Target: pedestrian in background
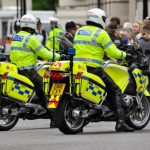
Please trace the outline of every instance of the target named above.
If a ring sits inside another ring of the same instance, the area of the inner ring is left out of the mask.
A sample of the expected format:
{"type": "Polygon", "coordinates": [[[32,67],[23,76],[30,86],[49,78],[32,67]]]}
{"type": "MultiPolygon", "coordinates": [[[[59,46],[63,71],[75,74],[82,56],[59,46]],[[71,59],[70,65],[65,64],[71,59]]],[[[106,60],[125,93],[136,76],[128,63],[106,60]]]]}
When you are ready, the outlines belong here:
{"type": "Polygon", "coordinates": [[[139,39],[139,43],[141,47],[142,48],[144,53],[149,53],[148,57],[149,55],[149,59],[150,57],[150,20],[146,20],[146,18],[143,22],[143,25],[141,34],[141,38],[139,39]]]}
{"type": "Polygon", "coordinates": [[[111,17],[110,20],[110,22],[112,22],[116,24],[117,24],[117,28],[120,28],[120,18],[118,17],[111,17]]]}
{"type": "MultiPolygon", "coordinates": [[[[138,40],[139,44],[139,45],[142,49],[145,55],[149,57],[150,60],[150,20],[146,19],[144,20],[143,21],[142,34],[140,39],[138,40]]],[[[148,76],[149,79],[148,90],[150,93],[150,76],[148,76]]],[[[146,69],[149,70],[150,70],[150,64],[149,62],[149,67],[148,65],[146,69]]]]}
{"type": "Polygon", "coordinates": [[[124,44],[129,45],[133,45],[133,40],[130,33],[134,34],[133,33],[133,28],[132,23],[128,22],[124,22],[122,30],[120,31],[122,35],[122,39],[124,44]]]}
{"type": "Polygon", "coordinates": [[[61,50],[63,54],[67,54],[67,49],[73,47],[73,42],[75,34],[77,29],[76,24],[74,21],[68,21],[65,25],[65,30],[66,30],[65,34],[64,34],[62,39],[61,42],[61,50]]]}
{"type": "Polygon", "coordinates": [[[141,37],[142,25],[142,22],[140,21],[135,21],[133,24],[133,32],[137,39],[138,41],[141,37]]]}
{"type": "Polygon", "coordinates": [[[116,40],[121,40],[118,33],[116,32],[117,28],[117,26],[116,22],[110,22],[107,27],[107,31],[110,37],[113,42],[116,40]]]}
{"type": "Polygon", "coordinates": [[[39,17],[35,18],[37,19],[37,23],[36,24],[37,28],[35,33],[36,37],[40,40],[43,46],[45,47],[47,38],[48,38],[48,36],[46,32],[43,28],[42,23],[39,17]]]}

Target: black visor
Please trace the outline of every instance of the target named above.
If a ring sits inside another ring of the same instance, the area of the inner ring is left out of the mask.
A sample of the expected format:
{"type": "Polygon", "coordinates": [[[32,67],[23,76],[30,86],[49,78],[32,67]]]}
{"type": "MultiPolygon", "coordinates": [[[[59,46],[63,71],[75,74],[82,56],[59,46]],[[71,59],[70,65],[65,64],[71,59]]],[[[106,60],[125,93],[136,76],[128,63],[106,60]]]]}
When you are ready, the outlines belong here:
{"type": "Polygon", "coordinates": [[[102,19],[105,23],[106,21],[106,17],[104,16],[102,16],[102,19]]]}

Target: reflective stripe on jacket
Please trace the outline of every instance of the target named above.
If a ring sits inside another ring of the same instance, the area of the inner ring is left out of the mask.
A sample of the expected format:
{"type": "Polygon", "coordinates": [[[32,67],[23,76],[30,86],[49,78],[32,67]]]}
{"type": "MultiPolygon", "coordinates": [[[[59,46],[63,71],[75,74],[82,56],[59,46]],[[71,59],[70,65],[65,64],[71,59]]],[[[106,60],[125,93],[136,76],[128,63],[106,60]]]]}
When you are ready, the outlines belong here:
{"type": "MultiPolygon", "coordinates": [[[[13,37],[11,44],[10,53],[10,58],[11,62],[15,63],[16,64],[18,68],[28,66],[37,64],[36,63],[38,55],[39,56],[44,59],[47,60],[51,60],[53,57],[53,53],[49,51],[41,45],[41,43],[37,37],[25,31],[21,31],[13,37]]],[[[57,61],[60,57],[60,55],[58,54],[56,54],[56,59],[57,61]]]]}
{"type": "Polygon", "coordinates": [[[51,50],[53,50],[53,40],[55,40],[54,49],[57,51],[61,50],[60,49],[60,40],[62,39],[58,39],[63,36],[63,31],[62,30],[58,28],[55,28],[49,32],[48,40],[46,42],[46,47],[50,49],[51,50]]]}
{"type": "Polygon", "coordinates": [[[74,60],[79,61],[83,61],[89,66],[94,67],[98,67],[102,66],[103,62],[104,53],[106,53],[107,56],[111,58],[122,59],[123,59],[126,57],[126,53],[117,49],[115,45],[114,45],[106,31],[94,26],[85,26],[81,28],[77,31],[77,32],[74,39],[74,47],[76,50],[76,55],[74,56],[74,60]]]}

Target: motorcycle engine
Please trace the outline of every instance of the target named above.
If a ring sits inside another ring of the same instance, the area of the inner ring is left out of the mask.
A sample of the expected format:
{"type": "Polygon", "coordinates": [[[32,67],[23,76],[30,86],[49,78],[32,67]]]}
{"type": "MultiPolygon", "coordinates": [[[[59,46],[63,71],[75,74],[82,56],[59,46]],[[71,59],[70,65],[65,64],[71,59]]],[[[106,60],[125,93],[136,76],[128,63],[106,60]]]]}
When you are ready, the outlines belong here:
{"type": "Polygon", "coordinates": [[[123,106],[126,107],[131,107],[133,104],[133,100],[134,100],[132,96],[128,95],[124,95],[123,98],[123,106]]]}

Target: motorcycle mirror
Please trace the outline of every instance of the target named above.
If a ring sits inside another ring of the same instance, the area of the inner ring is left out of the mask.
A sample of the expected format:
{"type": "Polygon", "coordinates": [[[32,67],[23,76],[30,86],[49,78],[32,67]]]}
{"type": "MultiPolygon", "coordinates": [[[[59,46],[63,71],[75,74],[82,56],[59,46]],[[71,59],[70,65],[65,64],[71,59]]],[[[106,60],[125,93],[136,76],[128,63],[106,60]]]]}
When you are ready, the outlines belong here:
{"type": "Polygon", "coordinates": [[[121,44],[120,40],[115,40],[114,43],[116,45],[120,45],[121,44]]]}

